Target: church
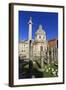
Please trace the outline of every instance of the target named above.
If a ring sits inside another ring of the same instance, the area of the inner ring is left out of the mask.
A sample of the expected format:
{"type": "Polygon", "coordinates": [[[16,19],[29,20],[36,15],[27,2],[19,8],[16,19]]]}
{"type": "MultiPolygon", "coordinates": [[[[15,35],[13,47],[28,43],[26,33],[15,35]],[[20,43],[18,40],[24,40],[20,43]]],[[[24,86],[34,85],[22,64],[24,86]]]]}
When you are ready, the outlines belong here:
{"type": "Polygon", "coordinates": [[[19,41],[18,52],[18,53],[20,60],[24,60],[28,61],[30,57],[32,61],[36,61],[40,60],[42,61],[39,63],[43,64],[41,62],[43,62],[47,64],[54,63],[57,65],[58,63],[58,40],[57,39],[53,39],[48,41],[46,37],[46,33],[42,26],[43,25],[39,25],[37,31],[36,33],[35,31],[35,38],[33,41],[32,36],[32,27],[33,21],[32,23],[32,18],[30,16],[30,18],[28,23],[29,27],[28,31],[29,29],[28,34],[28,40],[23,41],[19,41]],[[30,40],[31,42],[31,47],[30,44],[30,40]]]}

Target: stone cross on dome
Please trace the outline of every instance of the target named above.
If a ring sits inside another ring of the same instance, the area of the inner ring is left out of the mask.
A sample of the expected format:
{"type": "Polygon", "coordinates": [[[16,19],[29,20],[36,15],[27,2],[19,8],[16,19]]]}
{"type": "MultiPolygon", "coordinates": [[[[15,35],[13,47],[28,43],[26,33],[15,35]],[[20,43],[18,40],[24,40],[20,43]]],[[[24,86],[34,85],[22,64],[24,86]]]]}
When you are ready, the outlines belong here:
{"type": "Polygon", "coordinates": [[[42,30],[42,25],[40,23],[39,28],[40,29],[42,30]]]}

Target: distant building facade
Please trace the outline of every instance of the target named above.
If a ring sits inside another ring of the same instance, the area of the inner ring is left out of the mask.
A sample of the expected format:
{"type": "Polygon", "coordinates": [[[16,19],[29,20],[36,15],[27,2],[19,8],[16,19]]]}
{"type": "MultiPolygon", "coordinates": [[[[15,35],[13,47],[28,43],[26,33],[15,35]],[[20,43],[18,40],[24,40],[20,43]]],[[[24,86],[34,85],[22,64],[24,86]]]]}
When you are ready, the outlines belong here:
{"type": "Polygon", "coordinates": [[[29,60],[30,56],[29,58],[29,47],[30,49],[29,45],[29,41],[31,40],[31,44],[32,56],[32,60],[37,60],[41,58],[43,58],[44,62],[47,63],[55,63],[55,61],[57,65],[58,61],[58,42],[57,44],[58,40],[55,39],[48,41],[47,42],[45,30],[43,30],[42,25],[39,25],[37,32],[35,32],[35,38],[36,39],[32,40],[32,19],[30,18],[28,25],[29,23],[29,31],[28,40],[26,41],[20,41],[19,44],[19,56],[22,60],[23,59],[29,60]]]}

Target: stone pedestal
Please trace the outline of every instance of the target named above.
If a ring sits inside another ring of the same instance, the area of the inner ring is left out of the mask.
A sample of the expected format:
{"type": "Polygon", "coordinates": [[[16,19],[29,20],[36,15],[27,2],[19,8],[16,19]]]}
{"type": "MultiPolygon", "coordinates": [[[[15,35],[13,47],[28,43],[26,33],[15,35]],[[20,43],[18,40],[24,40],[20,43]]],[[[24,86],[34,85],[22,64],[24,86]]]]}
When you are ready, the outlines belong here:
{"type": "Polygon", "coordinates": [[[33,67],[32,54],[32,40],[30,40],[29,43],[29,77],[32,78],[32,76],[33,72],[32,74],[33,67]]]}

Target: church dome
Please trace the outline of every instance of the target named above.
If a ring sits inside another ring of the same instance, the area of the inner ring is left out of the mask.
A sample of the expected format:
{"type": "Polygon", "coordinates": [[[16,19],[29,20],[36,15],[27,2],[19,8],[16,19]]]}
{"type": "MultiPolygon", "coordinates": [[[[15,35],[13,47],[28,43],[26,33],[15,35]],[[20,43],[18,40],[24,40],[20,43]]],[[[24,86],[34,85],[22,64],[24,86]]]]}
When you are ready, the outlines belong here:
{"type": "Polygon", "coordinates": [[[39,25],[39,27],[36,33],[35,34],[35,41],[42,42],[44,42],[46,39],[46,34],[42,28],[42,25],[39,25]]]}
{"type": "Polygon", "coordinates": [[[38,34],[44,35],[45,33],[43,29],[42,30],[42,25],[39,25],[39,27],[36,33],[35,32],[36,36],[38,34]]]}

